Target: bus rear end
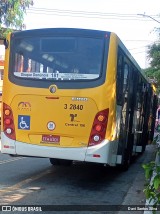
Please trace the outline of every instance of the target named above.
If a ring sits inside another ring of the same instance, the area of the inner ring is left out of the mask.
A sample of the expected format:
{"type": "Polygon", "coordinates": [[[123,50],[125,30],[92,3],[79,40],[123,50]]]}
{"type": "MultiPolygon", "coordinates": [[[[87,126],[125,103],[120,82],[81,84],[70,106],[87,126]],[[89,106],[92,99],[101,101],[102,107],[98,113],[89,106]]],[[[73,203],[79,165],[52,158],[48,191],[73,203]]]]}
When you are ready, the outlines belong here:
{"type": "Polygon", "coordinates": [[[103,163],[110,163],[110,157],[109,152],[111,139],[113,136],[112,132],[114,115],[115,93],[114,76],[106,73],[110,38],[110,33],[95,31],[75,29],[45,29],[12,33],[8,38],[6,56],[8,63],[5,69],[4,80],[3,103],[3,122],[1,135],[2,139],[1,152],[7,154],[38,157],[47,157],[53,160],[70,160],[85,161],[103,163]]]}

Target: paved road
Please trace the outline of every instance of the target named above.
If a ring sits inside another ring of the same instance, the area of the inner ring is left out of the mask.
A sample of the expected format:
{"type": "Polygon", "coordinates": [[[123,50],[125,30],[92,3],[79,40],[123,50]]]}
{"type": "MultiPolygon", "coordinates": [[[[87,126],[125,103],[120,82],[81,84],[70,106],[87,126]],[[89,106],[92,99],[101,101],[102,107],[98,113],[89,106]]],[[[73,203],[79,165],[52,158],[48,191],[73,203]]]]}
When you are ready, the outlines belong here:
{"type": "MultiPolygon", "coordinates": [[[[90,210],[95,205],[99,205],[97,209],[104,205],[115,205],[111,208],[111,212],[94,211],[72,212],[73,213],[118,213],[112,209],[117,205],[124,205],[128,206],[135,205],[145,205],[145,198],[143,192],[145,179],[144,178],[144,172],[141,166],[142,164],[154,159],[153,146],[148,146],[146,152],[136,159],[136,160],[130,167],[128,171],[122,172],[116,168],[106,168],[99,165],[91,164],[86,164],[78,162],[74,163],[71,167],[62,167],[64,166],[56,167],[50,165],[49,160],[45,158],[35,158],[13,157],[7,156],[9,155],[0,154],[0,205],[36,205],[34,206],[43,205],[73,205],[81,205],[83,210],[84,205],[90,205],[90,210]]],[[[58,212],[62,214],[67,212],[58,212]]],[[[129,213],[131,212],[125,212],[125,214],[129,213]]],[[[142,211],[137,213],[143,213],[142,211]]],[[[4,213],[10,213],[9,211],[4,213]]],[[[51,213],[57,213],[56,211],[51,213]]],[[[124,212],[118,212],[119,214],[124,212]]]]}

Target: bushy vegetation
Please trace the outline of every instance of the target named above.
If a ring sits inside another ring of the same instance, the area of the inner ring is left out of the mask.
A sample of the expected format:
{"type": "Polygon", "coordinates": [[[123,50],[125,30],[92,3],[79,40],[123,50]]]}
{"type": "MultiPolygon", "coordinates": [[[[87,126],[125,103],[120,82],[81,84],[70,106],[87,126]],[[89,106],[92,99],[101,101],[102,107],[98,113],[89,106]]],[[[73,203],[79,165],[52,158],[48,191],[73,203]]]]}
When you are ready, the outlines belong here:
{"type": "MultiPolygon", "coordinates": [[[[160,166],[159,159],[158,161],[154,161],[143,165],[142,167],[144,168],[145,172],[146,183],[144,191],[147,200],[148,198],[149,202],[155,206],[158,205],[160,205],[160,166]]],[[[150,46],[149,47],[148,53],[148,57],[150,61],[150,67],[144,70],[144,73],[146,76],[150,81],[152,83],[156,86],[157,90],[157,95],[159,95],[160,93],[160,35],[159,37],[158,42],[155,43],[150,46]]],[[[158,144],[156,143],[160,141],[160,131],[158,128],[157,130],[158,134],[155,137],[153,141],[153,143],[158,144]]],[[[156,157],[160,158],[160,147],[156,147],[158,148],[156,152],[156,157]]],[[[160,34],[160,28],[158,29],[157,30],[159,36],[160,34]]],[[[153,213],[156,213],[154,210],[153,213]]]]}
{"type": "Polygon", "coordinates": [[[24,15],[26,11],[27,7],[28,9],[30,5],[33,5],[33,0],[1,0],[0,3],[0,38],[5,38],[8,32],[13,30],[21,30],[25,28],[24,21],[24,15]]]}
{"type": "Polygon", "coordinates": [[[157,32],[159,37],[158,37],[158,41],[157,41],[153,44],[148,47],[148,58],[150,62],[150,67],[144,70],[144,73],[147,78],[156,85],[157,89],[157,92],[160,93],[160,36],[159,36],[160,34],[160,28],[156,30],[158,31],[157,32]]]}

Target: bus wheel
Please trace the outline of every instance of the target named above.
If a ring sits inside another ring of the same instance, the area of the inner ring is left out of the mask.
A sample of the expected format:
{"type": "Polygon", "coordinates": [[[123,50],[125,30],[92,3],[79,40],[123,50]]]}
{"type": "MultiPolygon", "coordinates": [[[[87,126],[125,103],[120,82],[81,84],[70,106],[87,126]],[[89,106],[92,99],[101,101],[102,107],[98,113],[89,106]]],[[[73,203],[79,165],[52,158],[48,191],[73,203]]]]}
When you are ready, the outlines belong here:
{"type": "Polygon", "coordinates": [[[131,163],[132,157],[131,153],[129,151],[129,153],[126,151],[125,150],[124,158],[123,162],[120,168],[123,170],[121,171],[127,171],[128,170],[131,163]]]}
{"type": "Polygon", "coordinates": [[[49,159],[51,164],[57,166],[55,165],[60,165],[59,159],[51,158],[49,159]]]}
{"type": "Polygon", "coordinates": [[[69,160],[59,159],[60,163],[60,165],[65,166],[71,166],[72,164],[72,160],[69,160]]]}
{"type": "Polygon", "coordinates": [[[50,163],[55,166],[60,166],[58,165],[66,166],[70,166],[72,164],[72,160],[66,160],[62,159],[50,158],[50,163]]]}

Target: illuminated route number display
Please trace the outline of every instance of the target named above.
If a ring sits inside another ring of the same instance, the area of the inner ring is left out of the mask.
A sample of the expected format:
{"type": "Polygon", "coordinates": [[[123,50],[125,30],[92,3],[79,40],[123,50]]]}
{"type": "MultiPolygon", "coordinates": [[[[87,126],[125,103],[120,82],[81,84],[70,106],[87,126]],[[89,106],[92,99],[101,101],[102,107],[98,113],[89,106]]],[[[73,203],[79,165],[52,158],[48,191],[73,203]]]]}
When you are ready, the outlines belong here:
{"type": "Polygon", "coordinates": [[[64,104],[64,109],[77,110],[83,110],[84,105],[83,107],[83,105],[69,104],[64,104]]]}

